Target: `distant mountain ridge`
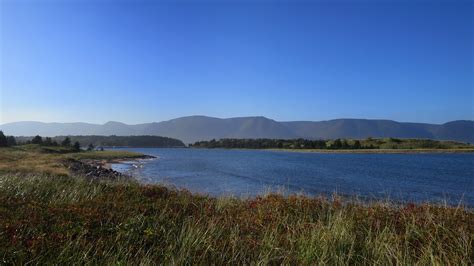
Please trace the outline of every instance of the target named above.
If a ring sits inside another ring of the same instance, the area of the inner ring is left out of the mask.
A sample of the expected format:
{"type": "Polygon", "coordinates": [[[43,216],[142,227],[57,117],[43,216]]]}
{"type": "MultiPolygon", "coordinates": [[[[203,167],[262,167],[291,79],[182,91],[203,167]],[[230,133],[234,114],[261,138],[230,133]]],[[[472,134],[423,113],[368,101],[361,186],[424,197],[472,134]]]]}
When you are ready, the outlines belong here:
{"type": "Polygon", "coordinates": [[[115,135],[119,136],[138,135],[151,135],[169,137],[179,139],[186,143],[192,143],[196,141],[225,138],[281,138],[288,139],[295,138],[318,139],[353,138],[382,137],[409,138],[426,138],[440,140],[451,140],[474,143],[474,121],[468,120],[457,120],[440,125],[436,124],[398,122],[391,120],[350,119],[339,119],[324,121],[302,121],[280,122],[261,116],[254,117],[218,118],[203,116],[187,116],[166,121],[131,125],[112,121],[104,124],[76,123],[17,122],[0,125],[0,129],[7,135],[22,136],[31,136],[35,135],[48,136],[75,135],[115,135]]]}

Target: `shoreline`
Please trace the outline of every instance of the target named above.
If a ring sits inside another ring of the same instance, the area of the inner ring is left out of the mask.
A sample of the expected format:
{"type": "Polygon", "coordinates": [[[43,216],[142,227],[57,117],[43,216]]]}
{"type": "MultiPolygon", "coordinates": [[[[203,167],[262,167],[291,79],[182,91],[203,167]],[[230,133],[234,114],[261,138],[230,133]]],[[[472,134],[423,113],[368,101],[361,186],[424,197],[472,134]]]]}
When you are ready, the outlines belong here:
{"type": "MultiPolygon", "coordinates": [[[[350,204],[356,202],[361,205],[368,206],[379,203],[388,205],[399,208],[409,204],[413,204],[417,206],[422,206],[426,205],[444,207],[461,207],[466,211],[470,211],[474,212],[474,206],[461,200],[459,201],[450,203],[445,200],[430,200],[390,199],[389,195],[380,198],[372,195],[367,195],[347,193],[339,193],[335,191],[325,193],[321,192],[316,194],[309,194],[302,191],[298,192],[287,193],[276,190],[266,191],[262,187],[262,192],[258,194],[249,197],[245,196],[243,197],[231,194],[225,195],[213,195],[193,191],[186,187],[185,190],[196,196],[203,196],[216,199],[222,199],[233,198],[241,200],[249,200],[261,198],[270,195],[275,195],[287,199],[296,197],[300,197],[308,199],[330,199],[335,197],[343,204],[350,204]]],[[[120,164],[125,164],[125,162],[135,162],[143,160],[154,159],[158,157],[151,156],[151,157],[132,159],[122,158],[124,159],[97,160],[74,161],[82,164],[86,167],[91,167],[92,171],[96,171],[92,175],[79,172],[72,172],[75,174],[84,176],[98,181],[103,180],[118,181],[122,180],[136,182],[140,185],[150,185],[141,183],[137,176],[131,175],[129,170],[123,172],[112,169],[111,164],[115,163],[120,164]]],[[[172,186],[157,183],[159,184],[150,184],[154,186],[162,186],[172,190],[179,191],[183,190],[172,186]]]]}
{"type": "Polygon", "coordinates": [[[112,164],[122,164],[126,162],[137,162],[141,161],[146,160],[156,159],[157,157],[149,155],[144,154],[144,155],[140,157],[130,158],[124,158],[108,159],[96,160],[94,159],[90,160],[91,162],[101,166],[101,167],[112,170],[112,164]]]}
{"type": "MultiPolygon", "coordinates": [[[[291,152],[322,153],[334,154],[338,153],[345,154],[353,153],[357,154],[419,154],[436,153],[440,154],[451,153],[463,153],[460,151],[453,152],[453,149],[448,150],[434,149],[398,150],[394,149],[390,150],[377,149],[371,150],[314,150],[268,149],[242,149],[234,148],[234,150],[267,150],[271,152],[283,152],[287,151],[291,152]]],[[[108,160],[92,160],[91,163],[99,164],[103,167],[127,176],[140,182],[140,175],[135,172],[144,166],[140,161],[158,158],[153,156],[145,155],[141,158],[120,158],[108,160]],[[119,164],[124,165],[114,168],[117,170],[112,169],[112,164],[119,164]]],[[[392,199],[392,204],[402,205],[408,202],[413,202],[417,204],[433,204],[437,205],[446,204],[454,206],[460,202],[456,202],[446,203],[445,200],[430,200],[424,199],[420,200],[408,199],[392,199]]],[[[367,195],[347,193],[337,195],[349,201],[353,198],[363,199],[362,202],[372,202],[382,200],[383,198],[367,195]]],[[[285,197],[290,197],[296,195],[301,195],[308,198],[319,197],[323,195],[329,195],[336,192],[335,191],[321,192],[315,194],[302,192],[293,192],[286,195],[285,197]]],[[[267,193],[273,194],[274,193],[279,194],[280,192],[276,190],[272,192],[266,191],[262,188],[262,193],[258,192],[254,197],[258,197],[266,194],[267,193]]],[[[234,197],[234,194],[222,195],[212,195],[205,193],[203,194],[215,198],[227,197],[228,196],[234,197]]],[[[474,205],[465,204],[462,204],[470,209],[474,209],[474,205]]],[[[200,192],[191,192],[194,193],[200,194],[200,192]]],[[[468,152],[474,152],[474,149],[468,152]]],[[[215,148],[219,150],[220,148],[215,148]]]]}
{"type": "Polygon", "coordinates": [[[288,152],[311,153],[329,153],[336,154],[340,153],[345,154],[429,154],[427,153],[436,154],[451,154],[458,153],[456,154],[469,153],[474,153],[474,148],[472,149],[371,149],[349,150],[338,150],[316,149],[260,149],[262,150],[266,150],[278,152],[288,152]]]}
{"type": "Polygon", "coordinates": [[[296,149],[274,148],[255,148],[257,149],[249,148],[222,148],[218,147],[214,148],[208,148],[200,147],[198,148],[189,148],[192,149],[206,149],[210,150],[214,149],[225,150],[246,150],[265,151],[284,152],[307,153],[325,153],[338,154],[336,153],[348,154],[352,153],[353,154],[412,154],[417,153],[422,154],[422,153],[445,154],[452,153],[465,154],[474,153],[474,148],[458,149],[341,149],[337,150],[327,149],[296,149]]]}
{"type": "Polygon", "coordinates": [[[472,260],[472,238],[474,230],[474,208],[465,202],[398,200],[389,196],[380,198],[375,193],[362,198],[360,194],[320,193],[316,195],[282,194],[277,190],[245,198],[212,196],[160,183],[145,184],[131,175],[104,168],[112,163],[131,162],[150,159],[148,155],[126,152],[85,152],[66,154],[46,153],[39,149],[27,150],[0,148],[0,194],[3,198],[0,208],[0,240],[0,253],[7,255],[1,258],[7,264],[20,264],[34,261],[40,264],[69,264],[80,261],[90,264],[112,264],[124,261],[131,264],[145,264],[155,261],[183,264],[204,264],[208,261],[214,261],[218,264],[242,264],[255,262],[263,264],[309,264],[318,259],[319,254],[327,254],[323,259],[335,265],[345,255],[347,264],[363,264],[369,262],[388,264],[394,261],[403,261],[414,264],[425,264],[434,260],[440,264],[469,264],[472,260]],[[262,261],[265,256],[278,259],[262,261]],[[309,249],[314,250],[314,256],[307,253],[309,249]],[[380,254],[387,256],[382,262],[380,254]]]}
{"type": "Polygon", "coordinates": [[[126,162],[131,162],[152,159],[157,158],[154,156],[148,155],[144,155],[132,158],[124,158],[102,159],[98,159],[66,160],[64,164],[65,164],[71,173],[77,175],[82,175],[89,178],[94,179],[104,179],[115,180],[120,179],[131,180],[135,180],[135,178],[129,174],[118,171],[112,169],[112,164],[118,164],[126,162]]]}

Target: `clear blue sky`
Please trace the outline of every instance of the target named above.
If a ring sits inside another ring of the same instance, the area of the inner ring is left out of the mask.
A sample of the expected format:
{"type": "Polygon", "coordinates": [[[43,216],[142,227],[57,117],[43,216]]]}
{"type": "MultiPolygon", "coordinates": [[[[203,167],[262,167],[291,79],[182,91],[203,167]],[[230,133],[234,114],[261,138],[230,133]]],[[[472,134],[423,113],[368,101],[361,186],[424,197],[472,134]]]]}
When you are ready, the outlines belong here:
{"type": "Polygon", "coordinates": [[[197,114],[221,117],[252,116],[262,115],[277,120],[324,120],[338,118],[379,118],[406,121],[441,123],[458,119],[474,119],[474,6],[473,1],[191,1],[176,2],[91,0],[75,1],[46,1],[0,0],[1,43],[0,123],[24,120],[69,122],[78,121],[101,123],[111,120],[133,123],[150,122],[197,114]]]}

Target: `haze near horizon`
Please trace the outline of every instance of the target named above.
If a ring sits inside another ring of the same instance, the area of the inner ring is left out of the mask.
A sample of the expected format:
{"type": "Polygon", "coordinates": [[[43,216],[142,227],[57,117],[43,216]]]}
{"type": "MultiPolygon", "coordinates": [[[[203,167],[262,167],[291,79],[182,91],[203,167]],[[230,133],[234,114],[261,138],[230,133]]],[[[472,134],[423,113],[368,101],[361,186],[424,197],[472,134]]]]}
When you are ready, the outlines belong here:
{"type": "Polygon", "coordinates": [[[218,117],[264,116],[280,121],[317,121],[341,118],[364,118],[441,124],[452,120],[474,120],[474,60],[473,1],[392,1],[386,2],[364,1],[237,1],[228,2],[208,1],[78,1],[7,1],[0,2],[0,124],[17,121],[70,122],[102,123],[116,121],[132,124],[166,120],[196,114],[218,117]]]}

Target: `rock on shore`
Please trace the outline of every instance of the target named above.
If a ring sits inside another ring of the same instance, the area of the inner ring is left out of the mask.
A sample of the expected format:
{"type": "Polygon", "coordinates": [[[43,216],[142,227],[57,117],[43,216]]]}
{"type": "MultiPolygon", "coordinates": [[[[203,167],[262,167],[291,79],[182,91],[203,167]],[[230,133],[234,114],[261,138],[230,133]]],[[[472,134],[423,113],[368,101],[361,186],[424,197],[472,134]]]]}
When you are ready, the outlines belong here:
{"type": "Polygon", "coordinates": [[[91,161],[85,162],[72,159],[68,159],[64,163],[69,170],[71,174],[84,176],[89,179],[116,180],[120,179],[125,180],[130,180],[131,178],[130,176],[123,174],[119,172],[106,167],[104,167],[104,163],[100,161],[91,161]]]}

